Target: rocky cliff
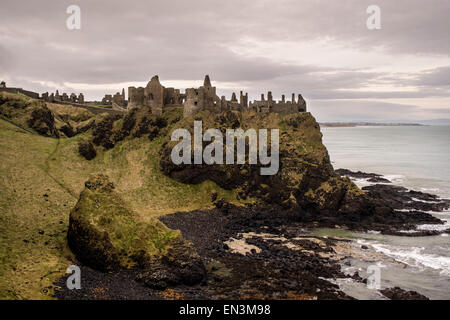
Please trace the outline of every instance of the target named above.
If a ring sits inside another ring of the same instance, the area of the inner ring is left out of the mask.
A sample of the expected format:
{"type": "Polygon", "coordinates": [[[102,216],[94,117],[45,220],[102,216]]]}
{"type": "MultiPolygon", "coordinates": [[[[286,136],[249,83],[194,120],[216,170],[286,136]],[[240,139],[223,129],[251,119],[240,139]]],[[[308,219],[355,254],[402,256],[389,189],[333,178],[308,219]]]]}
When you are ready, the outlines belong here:
{"type": "Polygon", "coordinates": [[[175,165],[170,158],[171,150],[177,142],[170,141],[170,135],[168,135],[160,153],[160,163],[162,171],[174,179],[187,183],[198,183],[208,179],[212,180],[222,187],[229,189],[238,188],[240,198],[255,197],[265,204],[276,204],[287,209],[298,208],[310,213],[333,215],[346,215],[351,216],[372,214],[375,209],[373,202],[353,182],[336,174],[330,162],[329,156],[325,147],[322,143],[322,136],[319,125],[310,113],[302,113],[283,115],[273,113],[263,114],[252,112],[241,112],[229,111],[217,114],[204,111],[199,113],[193,118],[184,118],[171,129],[186,128],[193,134],[193,126],[194,120],[201,120],[203,124],[203,129],[216,128],[221,130],[225,136],[225,130],[230,128],[255,129],[279,129],[280,167],[277,174],[264,176],[260,174],[260,165],[251,165],[247,163],[242,165],[199,165],[195,164],[187,165],[175,165]]]}

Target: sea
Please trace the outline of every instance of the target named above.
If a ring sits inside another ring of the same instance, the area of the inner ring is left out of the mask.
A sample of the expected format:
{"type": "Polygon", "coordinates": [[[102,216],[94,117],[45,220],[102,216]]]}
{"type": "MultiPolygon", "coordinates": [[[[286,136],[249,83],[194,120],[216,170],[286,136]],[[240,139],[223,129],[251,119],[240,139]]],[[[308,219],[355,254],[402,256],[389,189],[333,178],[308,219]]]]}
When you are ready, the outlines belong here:
{"type": "MultiPolygon", "coordinates": [[[[328,150],[331,161],[335,169],[339,168],[380,174],[396,185],[419,191],[435,194],[442,198],[450,199],[450,126],[358,126],[356,127],[327,127],[321,128],[324,143],[328,150]]],[[[403,289],[416,291],[432,299],[450,299],[450,236],[446,234],[423,237],[386,236],[375,232],[357,233],[344,230],[328,229],[320,229],[313,231],[315,235],[351,238],[355,247],[365,246],[377,253],[366,259],[354,259],[342,266],[344,271],[351,274],[357,271],[362,276],[370,276],[376,280],[368,285],[347,279],[338,279],[338,283],[343,291],[358,299],[386,299],[376,290],[396,286],[403,289]]],[[[445,221],[446,225],[421,225],[420,229],[450,228],[450,212],[428,212],[445,221]]],[[[365,179],[354,181],[360,187],[371,185],[365,179]]]]}

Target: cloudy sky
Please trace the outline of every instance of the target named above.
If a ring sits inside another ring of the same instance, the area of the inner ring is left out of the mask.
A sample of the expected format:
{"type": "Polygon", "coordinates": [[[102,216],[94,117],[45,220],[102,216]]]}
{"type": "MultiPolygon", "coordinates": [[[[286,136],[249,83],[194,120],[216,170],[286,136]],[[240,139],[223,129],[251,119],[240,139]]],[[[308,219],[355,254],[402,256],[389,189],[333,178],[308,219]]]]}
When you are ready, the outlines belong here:
{"type": "Polygon", "coordinates": [[[106,93],[114,93],[131,85],[145,85],[153,75],[158,74],[163,85],[177,87],[183,89],[199,85],[205,74],[209,74],[220,95],[231,96],[231,92],[245,89],[253,99],[271,89],[275,98],[280,98],[281,94],[302,93],[311,112],[321,121],[387,121],[450,118],[450,1],[446,0],[370,0],[323,1],[319,0],[267,0],[241,1],[189,0],[96,1],[58,0],[50,1],[0,0],[0,78],[6,81],[8,86],[21,87],[41,93],[47,91],[83,92],[87,99],[99,99],[106,93]],[[69,30],[66,26],[67,6],[77,4],[81,9],[81,30],[69,30]],[[369,30],[366,25],[368,5],[377,4],[381,10],[381,30],[369,30]]]}

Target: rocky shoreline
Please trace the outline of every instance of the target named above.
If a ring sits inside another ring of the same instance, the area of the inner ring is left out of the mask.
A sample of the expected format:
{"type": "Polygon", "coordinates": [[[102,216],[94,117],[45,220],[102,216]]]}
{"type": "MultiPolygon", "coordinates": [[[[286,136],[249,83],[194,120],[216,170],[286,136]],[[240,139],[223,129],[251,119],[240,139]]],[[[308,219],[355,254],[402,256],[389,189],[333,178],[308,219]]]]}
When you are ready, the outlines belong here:
{"type": "MultiPolygon", "coordinates": [[[[67,290],[65,284],[66,277],[61,277],[55,285],[61,289],[56,291],[55,296],[60,299],[301,299],[353,299],[327,279],[349,278],[364,283],[368,280],[361,278],[359,274],[347,275],[343,273],[339,262],[349,257],[362,256],[368,248],[354,246],[348,239],[315,237],[308,234],[308,230],[319,227],[328,227],[363,231],[374,230],[386,234],[408,236],[421,236],[449,233],[450,229],[442,231],[416,230],[417,224],[442,224],[442,221],[423,211],[441,211],[449,208],[450,202],[430,194],[410,190],[392,185],[380,175],[337,170],[342,175],[355,179],[374,179],[384,184],[377,184],[362,188],[371,197],[387,203],[395,210],[393,216],[383,216],[382,212],[374,218],[355,221],[344,216],[330,216],[326,214],[313,216],[272,206],[268,208],[260,208],[253,206],[239,207],[232,205],[221,199],[215,201],[216,209],[177,213],[161,216],[160,220],[169,228],[180,230],[184,239],[191,241],[206,268],[207,274],[201,283],[193,285],[164,286],[158,289],[151,288],[139,279],[139,270],[124,270],[106,273],[81,265],[83,290],[67,290]]],[[[379,293],[390,299],[426,299],[420,293],[394,288],[385,288],[379,293]]]]}

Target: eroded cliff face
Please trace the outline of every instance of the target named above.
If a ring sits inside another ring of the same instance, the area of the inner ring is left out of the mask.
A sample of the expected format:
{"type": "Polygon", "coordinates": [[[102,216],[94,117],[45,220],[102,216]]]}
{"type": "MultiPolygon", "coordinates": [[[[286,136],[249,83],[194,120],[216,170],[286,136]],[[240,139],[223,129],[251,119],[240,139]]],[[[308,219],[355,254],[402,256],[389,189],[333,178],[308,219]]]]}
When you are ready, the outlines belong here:
{"type": "Polygon", "coordinates": [[[34,99],[18,94],[0,92],[0,117],[24,129],[46,137],[61,138],[68,137],[72,137],[78,134],[83,133],[91,129],[96,121],[99,122],[105,116],[101,114],[96,115],[84,109],[67,105],[62,106],[56,104],[46,103],[45,101],[34,99]]]}
{"type": "Polygon", "coordinates": [[[353,182],[336,174],[331,164],[328,153],[322,142],[322,136],[319,125],[310,113],[301,113],[285,115],[273,113],[264,114],[247,111],[243,112],[231,111],[215,114],[208,111],[202,111],[194,116],[182,119],[171,129],[183,128],[188,129],[193,137],[194,120],[201,120],[203,124],[203,131],[212,128],[218,128],[225,137],[225,130],[239,128],[246,129],[279,129],[279,142],[280,166],[277,174],[264,176],[260,174],[260,165],[239,164],[229,165],[205,164],[175,165],[170,158],[172,149],[178,142],[170,141],[170,135],[167,136],[160,153],[160,164],[163,172],[174,179],[186,183],[199,183],[205,180],[212,180],[222,187],[228,189],[238,189],[240,198],[256,197],[266,204],[276,204],[286,208],[300,208],[304,211],[329,215],[344,214],[344,215],[367,214],[374,210],[374,203],[353,182]]]}

